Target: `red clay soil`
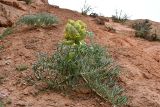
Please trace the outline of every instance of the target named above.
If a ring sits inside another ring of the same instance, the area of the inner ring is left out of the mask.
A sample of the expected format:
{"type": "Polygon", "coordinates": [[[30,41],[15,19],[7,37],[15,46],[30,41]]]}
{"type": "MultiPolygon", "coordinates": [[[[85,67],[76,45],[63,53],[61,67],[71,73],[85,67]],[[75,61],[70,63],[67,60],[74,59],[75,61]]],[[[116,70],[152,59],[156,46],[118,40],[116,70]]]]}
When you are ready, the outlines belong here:
{"type": "Polygon", "coordinates": [[[45,85],[38,83],[33,83],[32,79],[30,78],[32,74],[32,65],[36,60],[36,56],[38,52],[53,53],[56,48],[57,43],[61,41],[63,37],[64,28],[66,23],[68,19],[72,19],[76,20],[79,19],[83,21],[87,24],[89,30],[95,32],[95,41],[103,46],[107,46],[109,52],[112,56],[116,62],[121,68],[122,73],[120,77],[120,83],[125,87],[125,93],[128,97],[129,101],[126,107],[160,107],[160,42],[149,42],[149,41],[134,37],[134,30],[124,25],[119,24],[111,22],[105,22],[111,25],[118,31],[115,33],[110,33],[104,30],[104,25],[97,25],[94,20],[94,19],[88,16],[82,16],[80,13],[65,9],[61,9],[57,7],[48,5],[43,3],[43,1],[38,0],[34,3],[30,5],[26,5],[23,1],[9,0],[1,0],[0,3],[1,7],[0,8],[0,25],[3,27],[0,27],[0,34],[4,28],[4,27],[9,26],[8,22],[14,22],[19,17],[24,14],[34,13],[39,12],[49,12],[58,16],[60,20],[60,24],[57,26],[44,29],[42,28],[33,29],[26,27],[17,29],[19,30],[0,41],[0,45],[5,47],[0,50],[0,98],[6,105],[6,107],[111,107],[111,106],[93,94],[85,92],[77,92],[63,93],[52,91],[44,91],[45,85]],[[22,64],[27,65],[29,68],[26,70],[21,72],[16,70],[16,67],[22,64]],[[18,5],[9,5],[2,1],[13,2],[18,5]],[[7,17],[3,17],[7,14],[6,13],[10,16],[7,17]]]}

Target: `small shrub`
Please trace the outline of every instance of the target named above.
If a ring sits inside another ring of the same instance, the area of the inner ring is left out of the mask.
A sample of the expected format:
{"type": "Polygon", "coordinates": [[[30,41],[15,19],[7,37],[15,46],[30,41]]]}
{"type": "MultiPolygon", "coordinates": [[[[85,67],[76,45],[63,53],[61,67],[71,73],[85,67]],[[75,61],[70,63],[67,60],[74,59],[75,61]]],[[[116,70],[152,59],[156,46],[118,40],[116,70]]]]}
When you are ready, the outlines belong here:
{"type": "Polygon", "coordinates": [[[13,33],[13,28],[12,27],[8,27],[8,29],[7,27],[1,35],[0,34],[0,39],[2,39],[7,36],[13,33]]]}
{"type": "Polygon", "coordinates": [[[126,22],[128,19],[128,18],[127,14],[123,14],[122,16],[122,9],[119,14],[117,10],[116,9],[116,14],[114,15],[112,15],[112,20],[113,22],[122,23],[126,22]]]}
{"type": "Polygon", "coordinates": [[[109,32],[115,33],[116,32],[116,28],[115,30],[112,26],[108,25],[105,25],[106,30],[109,32]]]}
{"type": "Polygon", "coordinates": [[[7,27],[4,31],[0,36],[0,39],[2,39],[8,35],[12,34],[16,29],[17,26],[21,24],[25,24],[29,26],[38,27],[48,27],[53,25],[57,25],[58,23],[59,22],[57,17],[48,13],[38,13],[36,14],[30,15],[26,15],[22,17],[16,22],[14,26],[10,27],[7,27]]]}
{"type": "Polygon", "coordinates": [[[17,72],[18,71],[23,71],[28,69],[28,66],[23,64],[19,65],[16,67],[17,72]]]}
{"type": "Polygon", "coordinates": [[[151,29],[152,31],[152,24],[148,21],[150,20],[145,19],[147,20],[145,20],[141,22],[137,22],[132,25],[132,26],[136,31],[135,32],[135,36],[138,37],[144,38],[144,39],[152,41],[159,41],[160,40],[158,35],[157,34],[156,29],[154,33],[152,33],[151,29]]]}
{"type": "Polygon", "coordinates": [[[58,23],[58,18],[54,15],[47,13],[35,13],[37,14],[30,15],[26,15],[22,17],[18,20],[17,25],[20,24],[25,24],[29,26],[38,27],[46,27],[54,25],[57,25],[58,23]]]}
{"type": "Polygon", "coordinates": [[[35,80],[33,76],[29,75],[25,77],[24,80],[27,85],[32,86],[35,84],[35,80]]]}
{"type": "Polygon", "coordinates": [[[85,84],[94,92],[98,95],[111,103],[115,106],[119,106],[125,104],[126,104],[127,100],[126,96],[122,96],[123,89],[117,84],[117,78],[120,72],[118,67],[114,64],[111,58],[107,52],[106,54],[106,50],[97,44],[94,43],[92,33],[90,32],[87,33],[85,24],[81,21],[76,21],[70,20],[66,26],[65,37],[66,40],[58,46],[56,51],[53,55],[49,56],[45,54],[40,54],[40,56],[38,60],[33,66],[33,68],[34,74],[37,79],[47,83],[48,85],[54,89],[59,89],[63,90],[69,88],[73,89],[83,85],[85,84]],[[91,38],[90,44],[86,44],[84,41],[85,37],[84,34],[89,34],[91,38]],[[66,42],[70,42],[71,41],[75,41],[71,43],[73,44],[66,44],[66,42]]]}
{"type": "Polygon", "coordinates": [[[149,20],[145,20],[145,21],[137,23],[135,23],[131,26],[136,30],[135,35],[137,37],[147,38],[145,37],[151,34],[150,33],[150,32],[152,28],[151,25],[153,24],[149,23],[149,20]]]}
{"type": "Polygon", "coordinates": [[[93,8],[91,6],[86,3],[86,0],[85,1],[83,8],[81,10],[81,14],[84,15],[89,15],[87,14],[93,10],[93,8]]]}

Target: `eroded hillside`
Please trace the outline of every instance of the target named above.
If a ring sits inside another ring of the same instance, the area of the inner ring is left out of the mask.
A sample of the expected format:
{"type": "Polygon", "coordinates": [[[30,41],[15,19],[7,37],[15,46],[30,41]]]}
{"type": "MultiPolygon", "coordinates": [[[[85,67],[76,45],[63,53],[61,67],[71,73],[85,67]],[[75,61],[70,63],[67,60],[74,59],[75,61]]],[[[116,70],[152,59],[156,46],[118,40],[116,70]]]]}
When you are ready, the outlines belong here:
{"type": "MultiPolygon", "coordinates": [[[[4,48],[0,50],[0,98],[6,103],[6,107],[73,107],[110,107],[110,105],[104,102],[98,98],[94,95],[83,90],[82,92],[66,94],[61,93],[52,91],[44,91],[45,85],[37,83],[33,83],[32,79],[30,78],[32,74],[32,64],[35,62],[37,53],[40,52],[52,53],[56,48],[57,43],[61,41],[63,37],[64,33],[64,29],[68,19],[72,19],[76,20],[79,19],[83,21],[87,24],[89,30],[95,33],[95,40],[100,44],[107,47],[109,52],[112,56],[116,62],[121,68],[122,73],[120,76],[120,83],[124,86],[125,90],[125,94],[128,96],[129,100],[127,107],[160,107],[160,42],[152,42],[142,39],[134,37],[134,30],[125,25],[122,25],[118,23],[106,22],[106,24],[110,24],[116,29],[116,33],[111,33],[105,30],[104,26],[96,24],[93,18],[86,16],[81,15],[80,13],[65,9],[61,9],[56,6],[52,6],[48,5],[46,1],[40,0],[36,0],[30,5],[26,5],[25,1],[13,0],[0,0],[0,33],[2,33],[5,28],[13,25],[18,18],[24,14],[28,14],[40,12],[48,12],[54,14],[60,19],[60,23],[57,27],[31,29],[27,27],[22,27],[18,28],[18,31],[6,37],[2,40],[0,40],[0,44],[4,48]],[[21,64],[26,64],[29,68],[22,72],[17,72],[16,67],[21,64]]],[[[159,23],[153,23],[155,25],[159,26],[159,23]]]]}

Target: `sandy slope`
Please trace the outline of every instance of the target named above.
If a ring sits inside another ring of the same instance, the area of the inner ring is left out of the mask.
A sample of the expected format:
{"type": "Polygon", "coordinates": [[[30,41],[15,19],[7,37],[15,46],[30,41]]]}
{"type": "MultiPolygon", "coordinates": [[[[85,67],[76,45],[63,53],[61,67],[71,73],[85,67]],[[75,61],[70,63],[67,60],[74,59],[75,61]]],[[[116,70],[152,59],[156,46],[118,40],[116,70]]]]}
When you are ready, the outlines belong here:
{"type": "MultiPolygon", "coordinates": [[[[98,98],[93,94],[75,93],[65,94],[48,91],[43,91],[41,86],[46,87],[42,84],[37,84],[31,85],[26,82],[32,83],[29,78],[32,72],[31,66],[36,59],[36,54],[39,52],[43,52],[52,53],[56,49],[56,45],[63,37],[63,33],[65,25],[68,19],[80,19],[84,21],[88,26],[89,30],[94,32],[96,41],[102,45],[107,46],[110,53],[118,64],[121,66],[122,73],[120,79],[121,84],[126,88],[126,94],[129,98],[128,107],[160,107],[160,42],[151,42],[141,39],[134,37],[134,30],[124,25],[117,24],[117,23],[108,22],[105,24],[111,24],[117,31],[117,33],[110,33],[104,30],[104,26],[96,24],[91,17],[86,17],[76,12],[71,11],[66,9],[62,9],[56,8],[52,6],[45,5],[39,0],[31,6],[26,6],[25,3],[14,0],[13,1],[20,5],[23,9],[23,10],[19,8],[9,5],[0,2],[0,5],[4,7],[10,13],[14,12],[18,15],[12,14],[8,14],[11,16],[10,19],[2,20],[6,18],[0,14],[0,22],[6,23],[5,26],[8,24],[6,20],[10,20],[10,22],[14,22],[18,17],[24,14],[31,13],[46,11],[54,14],[58,16],[61,21],[57,27],[53,27],[46,29],[38,28],[40,29],[31,29],[26,27],[20,28],[16,33],[12,34],[4,39],[5,40],[0,41],[0,45],[4,45],[4,49],[0,51],[0,77],[5,78],[0,80],[3,82],[0,85],[0,97],[6,102],[12,104],[7,104],[7,107],[72,107],[111,107],[106,103],[105,103],[98,98]],[[25,64],[29,66],[29,69],[23,72],[19,72],[15,70],[16,66],[20,64],[25,64]]],[[[1,8],[0,13],[5,14],[1,8]]],[[[12,0],[2,0],[12,2],[12,0]]],[[[0,31],[4,28],[0,27],[0,31]]]]}

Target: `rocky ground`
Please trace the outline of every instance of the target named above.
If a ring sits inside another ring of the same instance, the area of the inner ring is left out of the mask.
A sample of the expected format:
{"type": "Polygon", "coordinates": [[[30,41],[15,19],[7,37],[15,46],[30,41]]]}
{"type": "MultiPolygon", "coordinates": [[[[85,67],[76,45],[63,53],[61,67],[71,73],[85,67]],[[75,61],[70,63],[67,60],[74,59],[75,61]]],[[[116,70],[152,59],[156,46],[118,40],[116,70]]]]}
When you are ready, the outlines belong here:
{"type": "MultiPolygon", "coordinates": [[[[160,42],[150,42],[146,40],[134,37],[134,30],[127,26],[116,23],[111,22],[106,22],[106,24],[110,24],[116,29],[116,33],[111,33],[105,30],[105,28],[103,25],[99,25],[95,23],[94,19],[88,16],[82,16],[80,13],[65,9],[61,9],[56,6],[49,6],[45,0],[36,0],[30,5],[26,5],[24,1],[10,0],[0,0],[0,33],[2,33],[5,28],[13,25],[16,20],[21,16],[25,14],[30,14],[38,12],[48,12],[56,15],[60,20],[60,24],[55,27],[30,29],[32,28],[26,27],[18,28],[17,32],[12,34],[0,41],[0,46],[4,46],[0,50],[0,98],[6,105],[6,107],[110,107],[110,105],[106,103],[93,94],[84,92],[75,92],[66,94],[49,90],[42,90],[45,86],[41,84],[32,82],[32,65],[36,60],[36,56],[38,52],[52,53],[56,48],[57,43],[61,41],[63,37],[64,28],[66,23],[68,19],[79,19],[84,21],[87,25],[90,31],[94,32],[96,41],[103,46],[107,46],[109,52],[112,56],[116,62],[121,68],[122,73],[120,77],[120,83],[124,86],[125,90],[125,94],[128,96],[129,100],[127,107],[160,107],[160,42]],[[17,71],[16,67],[22,64],[26,65],[28,69],[22,72],[17,71]]],[[[159,23],[154,22],[154,25],[160,26],[159,23]]]]}

